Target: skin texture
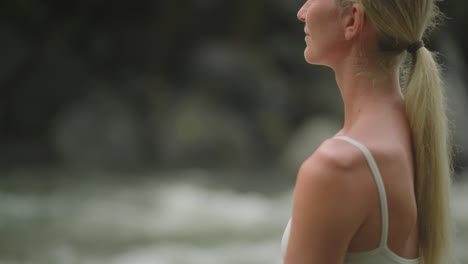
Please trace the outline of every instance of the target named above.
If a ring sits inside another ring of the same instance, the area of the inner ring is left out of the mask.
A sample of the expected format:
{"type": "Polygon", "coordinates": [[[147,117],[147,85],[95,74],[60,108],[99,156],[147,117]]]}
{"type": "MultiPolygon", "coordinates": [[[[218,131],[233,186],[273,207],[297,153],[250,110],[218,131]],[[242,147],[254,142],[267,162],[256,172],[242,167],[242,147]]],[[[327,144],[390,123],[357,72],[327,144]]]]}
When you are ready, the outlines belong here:
{"type": "MultiPolygon", "coordinates": [[[[304,53],[305,60],[309,63],[330,67],[334,72],[344,103],[344,126],[336,135],[346,135],[364,144],[370,150],[376,161],[382,176],[386,191],[389,210],[389,237],[386,245],[396,254],[405,258],[416,258],[418,254],[417,214],[414,190],[414,162],[411,144],[411,134],[398,81],[398,65],[385,69],[381,69],[381,56],[378,50],[376,33],[364,14],[360,6],[355,4],[341,11],[335,4],[335,0],[308,0],[298,12],[298,19],[304,23],[306,47],[304,53]]],[[[291,231],[284,264],[342,264],[346,254],[367,251],[377,248],[380,240],[381,224],[379,197],[374,179],[363,155],[357,148],[346,142],[331,138],[324,142],[302,165],[297,176],[293,202],[291,231]]]]}
{"type": "Polygon", "coordinates": [[[307,45],[304,54],[306,61],[310,63],[325,64],[336,61],[340,54],[336,54],[336,52],[342,53],[340,51],[346,43],[344,40],[344,34],[342,25],[340,24],[343,22],[337,19],[340,15],[334,1],[318,1],[307,1],[303,8],[299,11],[301,16],[304,17],[305,26],[304,31],[306,35],[305,41],[307,45]]]}

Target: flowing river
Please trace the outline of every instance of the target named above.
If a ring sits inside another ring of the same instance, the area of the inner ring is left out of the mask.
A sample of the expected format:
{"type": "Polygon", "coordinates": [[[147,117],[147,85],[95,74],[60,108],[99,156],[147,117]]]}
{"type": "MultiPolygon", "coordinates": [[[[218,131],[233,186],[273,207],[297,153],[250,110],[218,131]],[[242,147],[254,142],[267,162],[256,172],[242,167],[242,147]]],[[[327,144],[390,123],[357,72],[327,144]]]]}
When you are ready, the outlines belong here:
{"type": "MultiPolygon", "coordinates": [[[[26,170],[12,173],[0,180],[0,264],[189,264],[281,264],[280,242],[283,230],[289,217],[293,186],[285,186],[282,191],[274,192],[247,190],[241,191],[228,185],[212,184],[200,177],[201,171],[172,172],[162,177],[156,173],[138,176],[112,177],[89,173],[84,177],[77,173],[67,177],[49,177],[44,172],[34,175],[26,170]]],[[[455,186],[453,193],[453,204],[458,236],[457,251],[463,263],[468,264],[468,184],[455,186]]]]}

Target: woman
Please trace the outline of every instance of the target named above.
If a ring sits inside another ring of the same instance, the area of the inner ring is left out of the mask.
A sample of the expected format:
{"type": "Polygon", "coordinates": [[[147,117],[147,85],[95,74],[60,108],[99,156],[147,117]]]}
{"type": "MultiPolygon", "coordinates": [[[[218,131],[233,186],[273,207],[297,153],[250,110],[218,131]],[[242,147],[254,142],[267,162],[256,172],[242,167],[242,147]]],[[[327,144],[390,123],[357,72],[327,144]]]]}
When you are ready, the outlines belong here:
{"type": "Polygon", "coordinates": [[[402,263],[446,264],[452,262],[451,245],[451,224],[449,204],[451,164],[448,139],[449,134],[445,111],[442,87],[437,64],[421,40],[426,29],[431,26],[438,15],[434,0],[308,0],[298,12],[298,19],[305,23],[305,58],[308,63],[328,66],[333,69],[344,103],[344,126],[335,136],[325,141],[302,165],[298,173],[293,202],[291,219],[286,228],[282,243],[285,264],[331,264],[352,263],[395,264],[402,263]],[[408,59],[406,79],[402,93],[399,78],[404,58],[408,59]]]}

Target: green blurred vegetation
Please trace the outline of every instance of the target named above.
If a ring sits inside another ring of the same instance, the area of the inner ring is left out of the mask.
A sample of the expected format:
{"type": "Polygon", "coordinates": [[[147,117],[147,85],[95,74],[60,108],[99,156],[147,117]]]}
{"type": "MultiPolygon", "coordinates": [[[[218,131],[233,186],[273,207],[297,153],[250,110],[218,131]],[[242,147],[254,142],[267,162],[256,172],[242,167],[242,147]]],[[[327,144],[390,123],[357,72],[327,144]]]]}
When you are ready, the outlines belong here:
{"type": "MultiPolygon", "coordinates": [[[[67,164],[75,166],[133,167],[149,166],[164,167],[245,167],[266,166],[278,160],[295,131],[310,117],[319,116],[339,120],[341,112],[340,100],[330,71],[306,65],[302,58],[303,42],[303,26],[295,17],[302,0],[213,1],[206,0],[156,1],[145,0],[129,2],[84,0],[80,1],[53,1],[19,0],[0,2],[0,78],[2,93],[0,100],[0,166],[7,167],[67,164]]],[[[466,66],[468,60],[466,27],[468,19],[464,15],[467,5],[466,1],[439,1],[440,8],[448,15],[445,23],[432,35],[429,47],[438,50],[449,36],[458,48],[456,55],[466,66]]]]}

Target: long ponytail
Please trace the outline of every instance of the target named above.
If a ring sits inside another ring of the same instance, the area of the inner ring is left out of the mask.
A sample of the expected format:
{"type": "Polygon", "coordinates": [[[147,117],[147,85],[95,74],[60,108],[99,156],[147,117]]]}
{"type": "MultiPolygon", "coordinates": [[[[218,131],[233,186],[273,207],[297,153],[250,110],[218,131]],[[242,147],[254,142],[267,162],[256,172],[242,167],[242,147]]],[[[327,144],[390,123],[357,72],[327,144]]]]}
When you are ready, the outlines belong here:
{"type": "Polygon", "coordinates": [[[408,80],[404,92],[407,115],[411,126],[413,142],[413,148],[416,161],[416,180],[415,189],[418,208],[419,229],[421,257],[424,264],[454,263],[453,254],[452,223],[450,209],[450,193],[452,169],[451,145],[448,121],[446,111],[446,106],[442,80],[439,66],[435,59],[435,55],[424,47],[411,54],[412,58],[408,80]]]}
{"type": "Polygon", "coordinates": [[[452,162],[450,137],[443,86],[439,65],[436,61],[435,54],[423,47],[411,53],[404,51],[412,44],[421,39],[423,35],[432,29],[439,23],[442,16],[437,7],[434,0],[337,0],[338,5],[344,8],[352,3],[357,3],[362,6],[366,14],[379,34],[379,45],[386,59],[393,58],[399,61],[404,54],[410,56],[410,63],[402,66],[408,72],[403,89],[407,114],[411,128],[416,177],[415,190],[418,212],[418,219],[420,256],[423,264],[452,264],[456,262],[453,253],[453,232],[450,205],[452,162]]]}

